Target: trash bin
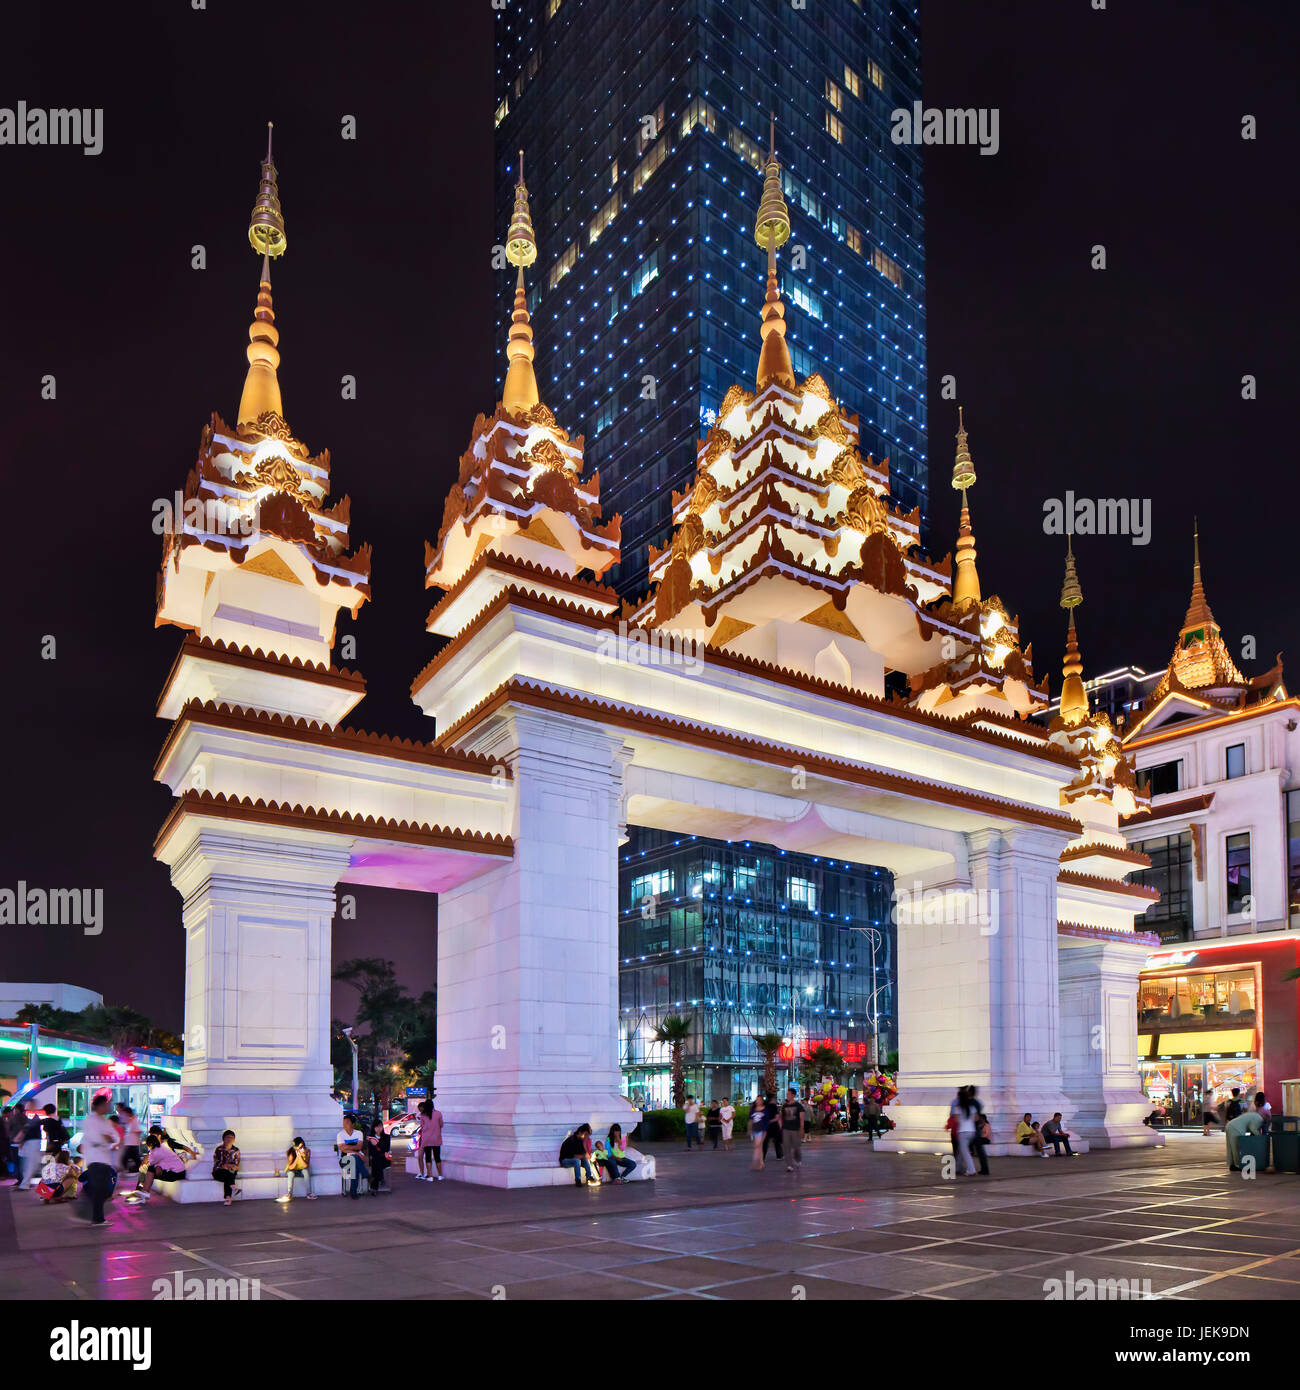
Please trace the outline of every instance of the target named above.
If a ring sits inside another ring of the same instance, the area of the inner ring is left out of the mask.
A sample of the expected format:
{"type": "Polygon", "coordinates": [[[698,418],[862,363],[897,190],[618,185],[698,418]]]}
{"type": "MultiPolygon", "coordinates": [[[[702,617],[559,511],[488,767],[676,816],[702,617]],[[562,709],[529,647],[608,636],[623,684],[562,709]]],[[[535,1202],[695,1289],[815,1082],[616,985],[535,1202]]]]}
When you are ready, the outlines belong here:
{"type": "Polygon", "coordinates": [[[1255,1173],[1267,1171],[1269,1155],[1269,1136],[1262,1134],[1253,1134],[1247,1133],[1241,1135],[1238,1140],[1239,1163],[1244,1165],[1248,1158],[1253,1158],[1255,1173]]]}
{"type": "Polygon", "coordinates": [[[1292,1114],[1273,1118],[1269,1136],[1271,1142],[1273,1170],[1280,1172],[1300,1173],[1300,1118],[1292,1114]]]}

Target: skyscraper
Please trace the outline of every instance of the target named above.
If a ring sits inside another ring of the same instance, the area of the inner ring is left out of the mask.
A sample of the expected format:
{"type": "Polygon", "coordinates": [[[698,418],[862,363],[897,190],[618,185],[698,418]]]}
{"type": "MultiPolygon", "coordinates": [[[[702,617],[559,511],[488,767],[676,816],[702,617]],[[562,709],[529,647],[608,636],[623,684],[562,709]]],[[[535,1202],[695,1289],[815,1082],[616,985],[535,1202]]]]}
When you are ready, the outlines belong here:
{"type": "MultiPolygon", "coordinates": [[[[497,19],[497,224],[508,222],[522,148],[538,218],[539,257],[528,301],[548,322],[536,365],[565,427],[585,434],[587,466],[599,470],[605,515],[622,514],[623,561],[611,580],[625,597],[644,594],[650,546],[663,547],[670,535],[671,492],[685,488],[694,474],[696,446],[729,386],[754,372],[752,305],[761,294],[764,264],[751,232],[773,111],[793,229],[781,273],[795,373],[821,372],[834,396],[860,417],[863,452],[890,459],[891,493],[902,506],[928,512],[924,379],[924,281],[920,150],[890,142],[890,111],[920,98],[917,6],[893,0],[822,0],[802,10],[780,0],[512,0],[497,19]]],[[[511,312],[514,277],[501,271],[502,322],[511,312]]]]}
{"type": "MultiPolygon", "coordinates": [[[[846,409],[859,415],[861,453],[889,460],[890,492],[923,525],[928,508],[924,384],[924,291],[919,151],[890,142],[890,111],[921,96],[916,7],[889,0],[837,0],[796,10],[787,0],[648,0],[634,7],[602,0],[512,0],[497,19],[497,224],[510,223],[522,150],[536,217],[538,255],[527,304],[547,326],[537,339],[537,370],[563,426],[586,437],[586,468],[599,470],[603,513],[622,515],[622,564],[605,579],[630,599],[646,593],[649,558],[672,538],[672,496],[695,479],[697,446],[732,384],[754,380],[766,263],[754,231],[768,150],[775,139],[791,229],[779,271],[791,365],[799,379],[817,371],[846,409]]],[[[670,1012],[693,1019],[684,1059],[696,1095],[751,1094],[763,1069],[755,1036],[778,1031],[787,1039],[782,1070],[793,1076],[798,1056],[823,1040],[839,1046],[854,1073],[887,1057],[894,1044],[895,933],[890,918],[891,876],[886,871],[753,844],[732,844],[631,826],[620,860],[620,1048],[626,1089],[648,1104],[667,1104],[669,1073],[653,1029],[670,1012]]],[[[513,308],[515,281],[501,256],[503,319],[513,308]]]]}

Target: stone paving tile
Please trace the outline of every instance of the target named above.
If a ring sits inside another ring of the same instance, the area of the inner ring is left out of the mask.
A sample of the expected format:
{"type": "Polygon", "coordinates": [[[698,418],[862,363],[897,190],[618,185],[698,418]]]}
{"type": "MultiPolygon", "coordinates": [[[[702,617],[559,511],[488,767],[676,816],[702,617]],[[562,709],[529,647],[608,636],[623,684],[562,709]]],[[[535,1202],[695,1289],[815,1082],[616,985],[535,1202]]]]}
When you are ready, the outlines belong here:
{"type": "Polygon", "coordinates": [[[913,1293],[957,1281],[984,1277],[983,1272],[970,1267],[900,1256],[872,1256],[838,1263],[825,1271],[827,1276],[846,1283],[868,1284],[888,1289],[890,1294],[913,1293]]]}
{"type": "Polygon", "coordinates": [[[647,1282],[682,1289],[697,1289],[750,1277],[764,1272],[749,1265],[728,1260],[705,1257],[680,1256],[672,1258],[642,1262],[625,1266],[623,1271],[628,1277],[647,1282]]]}
{"type": "Polygon", "coordinates": [[[1270,1255],[1287,1254],[1296,1249],[1298,1242],[1290,1239],[1243,1236],[1236,1233],[1229,1227],[1221,1227],[1210,1231],[1200,1230],[1170,1232],[1158,1237],[1159,1240],[1205,1249],[1224,1251],[1241,1255],[1243,1259],[1260,1258],[1270,1255]]]}
{"type": "Polygon", "coordinates": [[[729,1300],[779,1301],[790,1302],[794,1297],[796,1284],[802,1291],[802,1298],[807,1301],[880,1301],[891,1297],[896,1291],[863,1284],[842,1282],[832,1278],[801,1275],[796,1279],[788,1275],[769,1274],[721,1286],[710,1291],[714,1297],[729,1300]]]}
{"type": "Polygon", "coordinates": [[[919,1251],[936,1245],[939,1240],[921,1236],[898,1236],[879,1231],[852,1230],[819,1238],[818,1245],[824,1248],[836,1248],[848,1251],[892,1253],[901,1253],[919,1251]]]}
{"type": "Polygon", "coordinates": [[[1004,1232],[970,1240],[964,1243],[991,1249],[1019,1249],[1028,1252],[1036,1251],[1065,1254],[1095,1250],[1111,1243],[1107,1237],[1094,1234],[1077,1233],[1070,1229],[1052,1226],[1035,1231],[1004,1232]]]}
{"type": "Polygon", "coordinates": [[[1003,1272],[978,1282],[951,1286],[938,1293],[919,1296],[931,1299],[950,1300],[1025,1300],[1042,1301],[1045,1297],[1044,1278],[1036,1273],[1011,1273],[1003,1272]]]}
{"type": "Polygon", "coordinates": [[[506,1301],[572,1300],[576,1298],[605,1300],[650,1298],[666,1293],[663,1289],[655,1288],[614,1275],[601,1275],[598,1281],[570,1274],[562,1277],[531,1280],[515,1285],[507,1286],[506,1301]]]}
{"type": "Polygon", "coordinates": [[[1239,1300],[1243,1302],[1264,1301],[1294,1301],[1296,1297],[1296,1285],[1288,1282],[1253,1276],[1228,1276],[1205,1284],[1180,1291],[1180,1296],[1190,1299],[1203,1300],[1239,1300]]]}
{"type": "Polygon", "coordinates": [[[1085,1278],[1093,1280],[1136,1280],[1141,1288],[1149,1279],[1151,1294],[1158,1294],[1206,1276],[1195,1271],[1170,1268],[1160,1265],[1119,1258],[1118,1252],[1095,1258],[1072,1256],[1054,1263],[1036,1267],[1034,1273],[1043,1280],[1054,1278],[1064,1281],[1071,1270],[1076,1281],[1085,1278]]]}

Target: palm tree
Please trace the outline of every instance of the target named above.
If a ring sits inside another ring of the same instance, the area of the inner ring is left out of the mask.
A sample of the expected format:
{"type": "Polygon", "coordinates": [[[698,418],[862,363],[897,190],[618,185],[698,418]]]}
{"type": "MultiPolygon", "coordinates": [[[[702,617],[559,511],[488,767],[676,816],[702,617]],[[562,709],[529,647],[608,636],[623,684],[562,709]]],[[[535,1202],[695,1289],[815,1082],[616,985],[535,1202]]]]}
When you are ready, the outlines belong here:
{"type": "Polygon", "coordinates": [[[692,1020],[677,1014],[672,1014],[664,1017],[656,1027],[652,1036],[654,1042],[669,1046],[671,1060],[673,1105],[679,1108],[684,1106],[685,1096],[684,1070],[682,1056],[683,1044],[691,1030],[692,1020]]]}
{"type": "Polygon", "coordinates": [[[752,1035],[752,1040],[762,1055],[764,1063],[763,1074],[763,1095],[776,1092],[776,1065],[777,1055],[784,1042],[783,1036],[775,1031],[752,1035]]]}

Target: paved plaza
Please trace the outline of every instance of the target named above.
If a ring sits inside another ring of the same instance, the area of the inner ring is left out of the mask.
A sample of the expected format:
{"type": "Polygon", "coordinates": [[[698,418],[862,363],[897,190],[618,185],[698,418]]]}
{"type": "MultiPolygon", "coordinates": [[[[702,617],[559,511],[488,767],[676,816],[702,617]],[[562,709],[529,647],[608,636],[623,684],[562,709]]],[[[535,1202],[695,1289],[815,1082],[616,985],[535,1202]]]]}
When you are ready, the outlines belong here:
{"type": "Polygon", "coordinates": [[[789,1176],[781,1163],[752,1174],[746,1151],[684,1153],[680,1146],[654,1145],[660,1177],[652,1184],[503,1191],[453,1183],[425,1184],[394,1171],[392,1195],[360,1199],[180,1206],[158,1199],[142,1210],[112,1201],[107,1231],[91,1231],[64,1209],[43,1207],[28,1193],[0,1192],[0,1298],[152,1299],[156,1280],[175,1276],[258,1280],[260,1299],[673,1299],[1044,1299],[1053,1279],[1079,1292],[1085,1280],[1123,1280],[1157,1298],[1259,1300],[1300,1298],[1300,1177],[1269,1172],[1247,1182],[1225,1170],[1222,1137],[1175,1136],[1164,1150],[1094,1153],[1077,1159],[993,1159],[990,1178],[942,1181],[937,1158],[872,1153],[856,1135],[815,1140],[801,1174],[789,1176]]]}

